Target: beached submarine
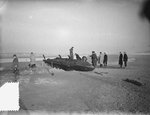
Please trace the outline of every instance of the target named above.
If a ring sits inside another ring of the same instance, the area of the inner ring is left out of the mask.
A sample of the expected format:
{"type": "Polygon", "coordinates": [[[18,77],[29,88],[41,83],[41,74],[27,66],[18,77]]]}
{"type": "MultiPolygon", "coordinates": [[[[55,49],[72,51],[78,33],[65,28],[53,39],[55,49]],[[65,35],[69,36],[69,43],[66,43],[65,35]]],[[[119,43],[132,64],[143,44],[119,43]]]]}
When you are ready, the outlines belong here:
{"type": "Polygon", "coordinates": [[[74,70],[79,71],[91,71],[95,69],[90,63],[86,61],[73,59],[73,60],[66,58],[56,58],[54,59],[45,59],[43,60],[44,62],[52,67],[53,67],[65,70],[66,71],[74,70]]]}

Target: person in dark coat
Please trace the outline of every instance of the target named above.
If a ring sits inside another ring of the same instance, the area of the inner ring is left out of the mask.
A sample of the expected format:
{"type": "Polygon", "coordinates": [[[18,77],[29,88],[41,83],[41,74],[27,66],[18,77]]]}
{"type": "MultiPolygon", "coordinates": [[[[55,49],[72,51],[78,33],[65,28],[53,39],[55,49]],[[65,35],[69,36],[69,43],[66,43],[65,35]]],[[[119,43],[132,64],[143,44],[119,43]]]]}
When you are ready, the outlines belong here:
{"type": "Polygon", "coordinates": [[[13,57],[13,61],[12,66],[13,72],[15,75],[15,81],[17,81],[17,77],[19,74],[19,62],[17,57],[14,53],[13,57]]]}
{"type": "Polygon", "coordinates": [[[96,54],[95,51],[92,51],[92,55],[90,56],[92,60],[92,64],[95,68],[97,65],[97,61],[98,59],[96,54]]]}
{"type": "Polygon", "coordinates": [[[127,67],[128,56],[127,55],[125,51],[124,53],[123,59],[124,63],[124,66],[127,67]]]}
{"type": "Polygon", "coordinates": [[[102,56],[102,52],[101,51],[98,58],[98,62],[100,65],[101,68],[102,66],[102,61],[101,63],[102,58],[101,60],[102,56]]]}
{"type": "Polygon", "coordinates": [[[70,53],[70,59],[73,60],[74,59],[73,48],[75,47],[72,47],[69,49],[70,53]]]}
{"type": "Polygon", "coordinates": [[[108,57],[106,53],[104,51],[104,57],[103,62],[104,66],[107,66],[108,57]]]}
{"type": "Polygon", "coordinates": [[[123,55],[120,51],[119,60],[119,64],[122,69],[123,61],[123,55]]]}

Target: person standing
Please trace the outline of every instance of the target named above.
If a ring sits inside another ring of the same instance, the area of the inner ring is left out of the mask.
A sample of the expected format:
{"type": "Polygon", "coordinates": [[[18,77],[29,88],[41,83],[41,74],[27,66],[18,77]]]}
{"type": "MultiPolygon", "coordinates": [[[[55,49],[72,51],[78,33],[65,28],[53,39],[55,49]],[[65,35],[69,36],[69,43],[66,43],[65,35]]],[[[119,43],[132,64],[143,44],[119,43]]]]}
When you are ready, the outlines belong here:
{"type": "Polygon", "coordinates": [[[102,66],[101,60],[102,54],[102,53],[101,51],[98,58],[98,62],[100,65],[101,68],[102,66]]]}
{"type": "Polygon", "coordinates": [[[16,54],[14,54],[13,57],[13,62],[12,66],[13,72],[15,75],[15,81],[17,81],[17,77],[19,74],[19,62],[16,54]]]}
{"type": "Polygon", "coordinates": [[[128,56],[127,55],[125,51],[124,53],[123,59],[124,63],[124,66],[127,67],[128,56]]]}
{"type": "Polygon", "coordinates": [[[95,68],[97,65],[97,59],[98,61],[97,56],[95,52],[96,51],[92,51],[92,55],[90,56],[92,60],[92,64],[95,68]]]}
{"type": "Polygon", "coordinates": [[[108,57],[106,53],[104,51],[104,57],[103,62],[104,66],[107,66],[108,57]]]}
{"type": "Polygon", "coordinates": [[[70,59],[73,60],[74,59],[73,48],[75,47],[71,47],[71,49],[69,49],[70,53],[70,59]]]}
{"type": "Polygon", "coordinates": [[[33,52],[31,52],[30,57],[30,62],[29,67],[34,68],[32,67],[36,67],[36,62],[35,64],[36,61],[35,56],[33,52]]]}
{"type": "Polygon", "coordinates": [[[119,64],[122,69],[123,61],[123,55],[120,51],[119,60],[119,64]]]}

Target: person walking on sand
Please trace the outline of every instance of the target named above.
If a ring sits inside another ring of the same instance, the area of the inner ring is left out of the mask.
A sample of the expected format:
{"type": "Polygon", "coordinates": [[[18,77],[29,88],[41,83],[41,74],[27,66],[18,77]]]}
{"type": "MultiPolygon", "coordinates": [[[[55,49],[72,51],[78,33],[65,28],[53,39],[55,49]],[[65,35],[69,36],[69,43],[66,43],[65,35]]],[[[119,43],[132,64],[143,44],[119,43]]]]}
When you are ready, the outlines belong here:
{"type": "Polygon", "coordinates": [[[107,66],[108,57],[106,53],[104,51],[104,57],[103,62],[104,66],[107,66]]]}
{"type": "Polygon", "coordinates": [[[74,47],[71,47],[71,49],[69,49],[70,53],[70,59],[73,60],[74,59],[73,50],[74,47]]]}
{"type": "Polygon", "coordinates": [[[92,55],[90,56],[92,60],[92,64],[95,68],[97,65],[97,59],[98,61],[97,56],[95,52],[96,51],[92,51],[92,55]]]}
{"type": "Polygon", "coordinates": [[[125,51],[124,53],[123,59],[124,63],[124,66],[127,67],[128,56],[127,55],[125,51]]]}
{"type": "Polygon", "coordinates": [[[101,60],[102,54],[102,53],[101,51],[98,58],[98,62],[100,65],[101,68],[102,66],[101,60]]]}
{"type": "Polygon", "coordinates": [[[36,61],[35,56],[33,52],[31,52],[30,57],[30,62],[29,67],[32,68],[36,67],[36,62],[35,64],[36,61]]]}
{"type": "Polygon", "coordinates": [[[14,54],[13,57],[13,61],[12,66],[13,72],[15,75],[15,81],[17,81],[17,77],[19,74],[19,62],[16,54],[14,54]]]}
{"type": "Polygon", "coordinates": [[[122,69],[123,61],[123,55],[120,51],[119,60],[119,64],[122,69]]]}

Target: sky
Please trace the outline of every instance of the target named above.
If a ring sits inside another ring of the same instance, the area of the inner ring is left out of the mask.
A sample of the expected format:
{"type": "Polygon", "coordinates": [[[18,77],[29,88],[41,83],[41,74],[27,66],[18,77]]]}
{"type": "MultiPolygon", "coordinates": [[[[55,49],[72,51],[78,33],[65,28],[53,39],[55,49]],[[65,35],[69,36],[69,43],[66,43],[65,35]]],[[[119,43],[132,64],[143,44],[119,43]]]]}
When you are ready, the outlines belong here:
{"type": "Polygon", "coordinates": [[[124,52],[125,51],[131,53],[144,52],[150,52],[150,26],[147,20],[141,19],[139,15],[141,8],[141,0],[48,0],[7,0],[0,2],[0,51],[3,53],[27,52],[46,53],[53,55],[61,54],[62,55],[69,54],[69,49],[74,45],[74,52],[80,54],[91,54],[92,51],[96,51],[96,53],[102,52],[113,53],[119,53],[120,51],[124,52]]]}

